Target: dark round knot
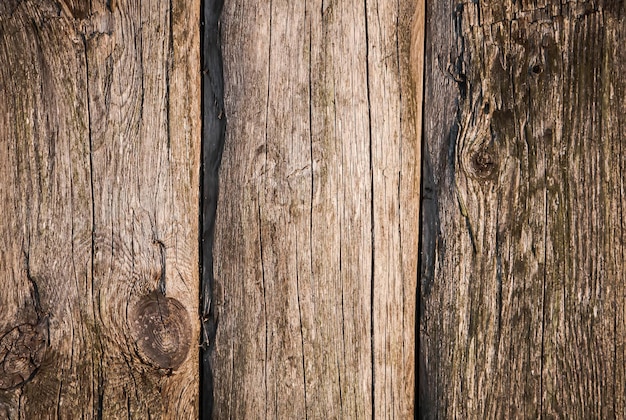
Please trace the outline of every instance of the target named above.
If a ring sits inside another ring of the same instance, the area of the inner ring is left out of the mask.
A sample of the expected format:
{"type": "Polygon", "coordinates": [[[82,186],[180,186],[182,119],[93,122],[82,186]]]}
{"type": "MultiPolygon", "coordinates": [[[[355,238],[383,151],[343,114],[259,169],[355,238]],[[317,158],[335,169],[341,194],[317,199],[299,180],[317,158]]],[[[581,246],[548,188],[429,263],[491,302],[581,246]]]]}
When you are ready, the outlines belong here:
{"type": "Polygon", "coordinates": [[[191,327],[189,315],[182,303],[173,298],[166,297],[157,292],[152,292],[139,300],[130,312],[129,318],[131,331],[141,358],[147,363],[162,369],[177,369],[185,361],[191,345],[191,327]]]}

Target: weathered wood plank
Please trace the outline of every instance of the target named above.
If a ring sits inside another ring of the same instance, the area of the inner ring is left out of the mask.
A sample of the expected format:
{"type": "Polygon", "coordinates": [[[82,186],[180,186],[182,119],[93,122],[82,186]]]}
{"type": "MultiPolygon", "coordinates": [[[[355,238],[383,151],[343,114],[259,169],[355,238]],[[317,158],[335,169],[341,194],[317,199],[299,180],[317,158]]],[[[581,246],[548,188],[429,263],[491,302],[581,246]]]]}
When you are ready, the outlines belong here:
{"type": "Polygon", "coordinates": [[[422,314],[420,336],[427,370],[422,405],[424,417],[493,418],[506,417],[622,418],[625,414],[624,373],[624,267],[621,181],[624,105],[619,98],[625,83],[617,70],[626,64],[619,46],[623,39],[624,9],[620,2],[464,2],[433,2],[428,11],[426,78],[425,136],[427,145],[424,212],[423,231],[422,314]]]}
{"type": "Polygon", "coordinates": [[[423,24],[423,13],[414,14],[420,2],[345,2],[233,1],[227,3],[222,16],[226,106],[229,120],[222,166],[215,238],[216,303],[218,324],[214,354],[215,418],[326,418],[407,417],[413,412],[415,319],[419,184],[421,89],[414,89],[412,78],[421,86],[421,63],[411,68],[410,49],[420,59],[423,46],[419,31],[411,31],[423,24]]]}
{"type": "Polygon", "coordinates": [[[0,353],[9,356],[0,367],[0,416],[30,418],[45,413],[55,418],[198,417],[198,356],[195,350],[199,339],[198,304],[198,212],[200,128],[199,30],[199,2],[115,1],[81,2],[27,1],[7,3],[0,7],[0,98],[0,148],[0,195],[3,217],[0,231],[7,244],[0,249],[0,336],[0,353]],[[34,347],[25,341],[29,335],[41,351],[33,355],[29,364],[15,352],[34,347]]]}
{"type": "Polygon", "coordinates": [[[392,3],[375,1],[367,3],[368,81],[371,167],[373,204],[372,208],[373,264],[372,307],[373,311],[374,395],[373,413],[376,418],[412,418],[414,409],[415,374],[416,316],[417,258],[419,227],[421,139],[421,103],[424,19],[422,2],[408,1],[392,3]]]}

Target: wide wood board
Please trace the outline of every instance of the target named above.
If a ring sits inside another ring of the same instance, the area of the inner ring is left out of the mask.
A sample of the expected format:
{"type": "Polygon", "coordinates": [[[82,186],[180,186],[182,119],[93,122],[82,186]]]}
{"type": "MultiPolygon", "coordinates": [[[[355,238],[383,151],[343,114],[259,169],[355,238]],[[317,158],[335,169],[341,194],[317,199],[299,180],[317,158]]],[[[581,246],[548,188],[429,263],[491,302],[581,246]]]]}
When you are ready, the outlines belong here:
{"type": "Polygon", "coordinates": [[[425,69],[425,149],[424,154],[420,339],[426,374],[421,389],[421,413],[427,418],[624,418],[626,414],[625,340],[626,328],[624,197],[626,82],[622,71],[626,67],[624,5],[617,1],[521,1],[510,2],[488,1],[453,1],[429,2],[427,14],[427,45],[425,69]]]}
{"type": "Polygon", "coordinates": [[[137,0],[97,1],[8,1],[0,2],[0,284],[0,418],[171,418],[195,418],[198,412],[199,272],[198,252],[200,124],[199,1],[150,2],[137,0]]]}
{"type": "Polygon", "coordinates": [[[236,1],[226,2],[222,20],[226,112],[228,123],[222,167],[215,236],[215,293],[217,328],[214,357],[215,418],[410,418],[414,406],[416,281],[417,277],[421,107],[421,63],[423,44],[423,1],[236,1]]]}

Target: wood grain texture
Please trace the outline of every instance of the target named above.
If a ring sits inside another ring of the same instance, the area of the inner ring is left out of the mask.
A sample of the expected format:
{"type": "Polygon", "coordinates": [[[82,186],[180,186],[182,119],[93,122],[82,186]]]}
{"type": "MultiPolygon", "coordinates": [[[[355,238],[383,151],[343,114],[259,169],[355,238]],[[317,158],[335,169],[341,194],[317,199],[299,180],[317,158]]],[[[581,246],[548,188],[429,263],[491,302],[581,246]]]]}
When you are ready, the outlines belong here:
{"type": "Polygon", "coordinates": [[[214,355],[215,418],[408,418],[413,414],[420,142],[420,93],[421,63],[411,66],[412,38],[415,42],[413,54],[421,59],[422,39],[413,26],[423,27],[422,2],[329,1],[275,1],[227,1],[222,18],[226,110],[229,118],[221,174],[215,238],[215,303],[218,322],[214,355]]]}
{"type": "Polygon", "coordinates": [[[196,418],[198,409],[198,237],[200,122],[199,2],[97,1],[23,1],[4,2],[0,7],[0,185],[0,238],[0,283],[0,418],[196,418]]]}
{"type": "Polygon", "coordinates": [[[601,1],[558,2],[525,0],[516,2],[429,2],[425,72],[425,151],[420,338],[426,370],[421,405],[423,418],[622,418],[626,415],[624,357],[625,323],[623,197],[624,79],[620,71],[626,64],[623,48],[625,11],[621,2],[601,1]]]}

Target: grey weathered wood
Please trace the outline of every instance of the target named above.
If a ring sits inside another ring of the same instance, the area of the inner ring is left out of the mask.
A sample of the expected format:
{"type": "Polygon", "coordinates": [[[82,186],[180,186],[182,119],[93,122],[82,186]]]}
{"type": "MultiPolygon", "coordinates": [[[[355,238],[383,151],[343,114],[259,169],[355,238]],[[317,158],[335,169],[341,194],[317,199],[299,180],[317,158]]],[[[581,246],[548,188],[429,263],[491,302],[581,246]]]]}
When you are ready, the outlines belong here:
{"type": "Polygon", "coordinates": [[[624,245],[622,180],[626,81],[621,73],[626,64],[623,2],[601,1],[558,2],[525,0],[514,2],[429,2],[425,78],[425,158],[420,337],[426,370],[421,405],[426,418],[622,418],[626,417],[624,245]]]}
{"type": "Polygon", "coordinates": [[[0,236],[3,242],[0,251],[0,418],[122,418],[195,418],[198,410],[198,207],[200,137],[199,2],[95,1],[22,1],[0,2],[0,236]]]}
{"type": "Polygon", "coordinates": [[[215,253],[217,334],[214,354],[215,418],[408,418],[413,414],[415,322],[421,108],[422,1],[376,2],[364,1],[227,1],[221,22],[225,69],[225,105],[229,120],[220,179],[220,192],[215,237],[215,253]],[[416,65],[411,67],[410,57],[413,34],[416,65]]]}

